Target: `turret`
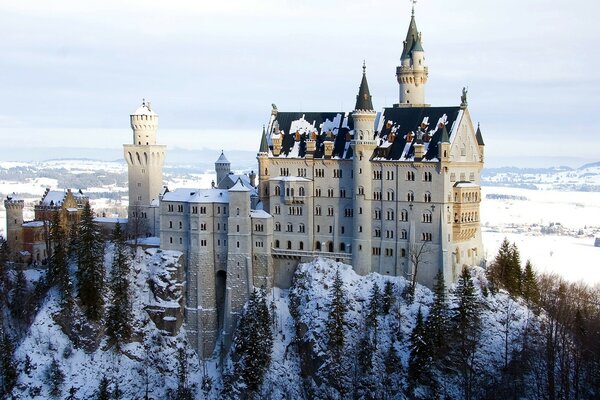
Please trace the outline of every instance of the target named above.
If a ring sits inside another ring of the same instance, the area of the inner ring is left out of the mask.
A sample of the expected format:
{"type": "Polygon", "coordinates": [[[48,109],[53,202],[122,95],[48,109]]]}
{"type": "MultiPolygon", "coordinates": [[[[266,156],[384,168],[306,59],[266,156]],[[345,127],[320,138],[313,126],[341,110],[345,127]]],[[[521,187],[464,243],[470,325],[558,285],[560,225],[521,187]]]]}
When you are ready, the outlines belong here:
{"type": "Polygon", "coordinates": [[[231,164],[225,156],[222,150],[221,154],[215,163],[215,169],[217,176],[216,180],[217,188],[222,180],[230,174],[231,168],[231,164]]]}
{"type": "Polygon", "coordinates": [[[4,201],[4,206],[6,210],[6,236],[7,244],[11,253],[16,256],[17,253],[22,250],[23,244],[23,231],[22,227],[23,223],[23,218],[24,200],[17,198],[13,195],[9,195],[4,201]]]}
{"type": "Polygon", "coordinates": [[[369,90],[366,75],[366,67],[363,63],[363,75],[356,101],[355,109],[352,114],[354,125],[354,135],[351,143],[353,155],[355,209],[353,216],[353,227],[352,264],[357,274],[366,275],[371,269],[371,199],[372,193],[371,186],[371,164],[370,160],[377,145],[374,136],[374,122],[376,114],[373,109],[372,100],[369,90]]]}
{"type": "Polygon", "coordinates": [[[146,102],[144,98],[142,104],[133,114],[130,115],[130,124],[133,131],[133,144],[138,145],[156,145],[156,134],[158,126],[158,115],[152,111],[150,102],[146,102]]]}
{"type": "Polygon", "coordinates": [[[438,153],[439,151],[438,157],[441,162],[448,162],[450,158],[450,144],[448,132],[445,124],[442,128],[442,135],[439,143],[438,144],[438,153]]]}
{"type": "Polygon", "coordinates": [[[412,15],[404,45],[401,57],[401,65],[397,67],[396,74],[399,85],[399,104],[395,106],[403,107],[426,106],[425,102],[425,87],[428,77],[428,68],[425,62],[425,58],[421,35],[417,29],[413,7],[412,15]]]}
{"type": "Polygon", "coordinates": [[[484,150],[485,146],[480,128],[479,122],[478,125],[476,133],[476,138],[478,145],[480,156],[480,162],[483,163],[484,161],[484,150]]]}

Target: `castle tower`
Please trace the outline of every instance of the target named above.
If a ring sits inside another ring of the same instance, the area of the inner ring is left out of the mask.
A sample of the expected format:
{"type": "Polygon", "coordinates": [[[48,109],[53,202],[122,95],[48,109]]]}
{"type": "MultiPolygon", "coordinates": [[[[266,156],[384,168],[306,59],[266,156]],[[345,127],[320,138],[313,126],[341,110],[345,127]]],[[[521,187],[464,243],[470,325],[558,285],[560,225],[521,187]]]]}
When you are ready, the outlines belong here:
{"type": "Polygon", "coordinates": [[[136,236],[159,236],[159,197],[163,188],[163,175],[162,171],[165,157],[166,146],[156,144],[156,134],[158,126],[158,115],[152,111],[150,103],[144,100],[142,104],[130,117],[130,122],[133,133],[133,144],[124,144],[124,156],[128,166],[129,198],[128,216],[130,233],[136,236]]]}
{"type": "Polygon", "coordinates": [[[17,258],[18,252],[23,250],[23,218],[24,200],[15,198],[16,197],[9,196],[4,200],[4,204],[6,211],[6,232],[7,236],[6,238],[10,253],[12,257],[17,258]]]}
{"type": "Polygon", "coordinates": [[[231,170],[231,166],[230,163],[222,151],[220,156],[215,163],[215,170],[217,175],[216,180],[216,186],[219,187],[219,185],[224,178],[228,176],[231,170]]]}
{"type": "Polygon", "coordinates": [[[372,215],[371,214],[372,188],[371,158],[377,145],[374,135],[374,121],[377,113],[373,110],[372,101],[367,82],[365,65],[363,65],[363,74],[355,109],[352,113],[354,125],[354,134],[351,144],[353,152],[354,189],[355,201],[354,205],[353,224],[352,264],[356,272],[361,275],[365,275],[371,271],[371,239],[372,235],[371,228],[372,215]]]}
{"type": "Polygon", "coordinates": [[[399,107],[419,107],[428,106],[425,103],[425,87],[428,77],[428,67],[426,66],[424,53],[421,36],[417,29],[413,5],[412,15],[404,45],[401,57],[401,65],[397,67],[396,74],[399,85],[399,107]]]}
{"type": "Polygon", "coordinates": [[[235,185],[229,190],[228,244],[227,269],[224,324],[225,336],[224,340],[227,347],[231,342],[231,334],[234,330],[239,316],[243,307],[249,296],[249,292],[253,289],[251,220],[250,215],[250,194],[251,190],[243,185],[239,178],[235,185]]]}
{"type": "Polygon", "coordinates": [[[267,140],[265,127],[263,127],[261,142],[257,156],[258,162],[258,175],[259,179],[257,189],[259,198],[263,205],[263,209],[269,211],[269,177],[270,161],[268,156],[269,148],[267,140]]]}

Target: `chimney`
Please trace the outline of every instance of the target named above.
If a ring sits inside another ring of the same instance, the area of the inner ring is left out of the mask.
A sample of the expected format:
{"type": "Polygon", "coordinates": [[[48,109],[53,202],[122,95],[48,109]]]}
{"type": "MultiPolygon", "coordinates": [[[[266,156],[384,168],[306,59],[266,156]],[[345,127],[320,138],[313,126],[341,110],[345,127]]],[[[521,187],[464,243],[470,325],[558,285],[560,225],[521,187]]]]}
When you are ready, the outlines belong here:
{"type": "Polygon", "coordinates": [[[333,152],[334,142],[330,140],[326,140],[325,142],[324,140],[324,149],[325,157],[327,158],[331,158],[333,152]]]}
{"type": "Polygon", "coordinates": [[[414,160],[417,161],[421,161],[424,155],[424,145],[422,144],[414,144],[414,160]]]}
{"type": "Polygon", "coordinates": [[[256,187],[255,183],[256,175],[254,171],[251,171],[249,175],[249,177],[250,183],[252,187],[256,187]]]}
{"type": "Polygon", "coordinates": [[[277,135],[273,134],[272,137],[273,151],[272,151],[274,156],[277,157],[280,155],[281,151],[282,139],[282,135],[277,135]]]}

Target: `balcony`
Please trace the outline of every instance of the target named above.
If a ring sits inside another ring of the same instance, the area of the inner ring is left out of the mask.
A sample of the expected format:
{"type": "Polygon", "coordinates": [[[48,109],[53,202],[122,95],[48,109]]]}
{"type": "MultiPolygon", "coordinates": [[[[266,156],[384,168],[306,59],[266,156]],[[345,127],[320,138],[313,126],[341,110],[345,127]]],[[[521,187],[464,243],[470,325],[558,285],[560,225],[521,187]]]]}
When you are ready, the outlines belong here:
{"type": "Polygon", "coordinates": [[[316,251],[290,250],[277,248],[272,248],[272,255],[284,258],[314,258],[319,257],[344,260],[351,261],[352,255],[351,253],[330,252],[316,251]]]}

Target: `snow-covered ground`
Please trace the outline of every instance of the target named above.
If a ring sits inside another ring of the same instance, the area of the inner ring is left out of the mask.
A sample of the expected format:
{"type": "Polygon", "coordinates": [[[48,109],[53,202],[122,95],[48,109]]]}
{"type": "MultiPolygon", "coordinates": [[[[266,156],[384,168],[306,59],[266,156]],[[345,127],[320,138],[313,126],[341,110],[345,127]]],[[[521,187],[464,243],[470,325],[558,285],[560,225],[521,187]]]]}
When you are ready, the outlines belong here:
{"type": "Polygon", "coordinates": [[[481,217],[484,245],[488,260],[492,260],[497,252],[500,244],[505,237],[511,242],[515,242],[520,250],[522,261],[530,259],[538,271],[556,273],[571,281],[583,281],[592,285],[600,283],[600,248],[594,246],[594,237],[600,236],[600,192],[567,192],[552,190],[534,190],[503,187],[482,187],[481,217]],[[500,200],[485,198],[489,194],[515,196],[522,199],[504,199],[500,200]],[[554,231],[554,233],[541,234],[543,229],[554,231]]]}

